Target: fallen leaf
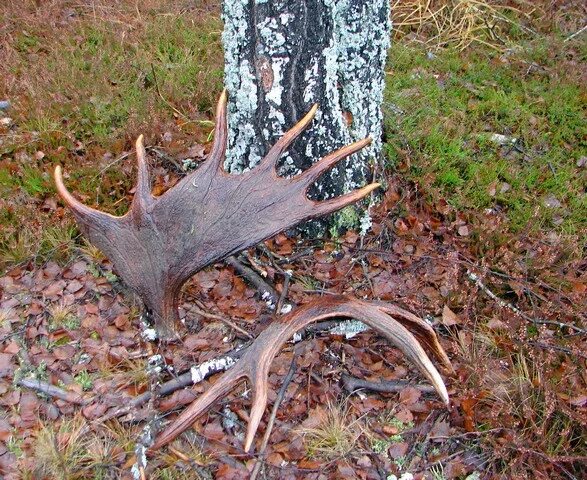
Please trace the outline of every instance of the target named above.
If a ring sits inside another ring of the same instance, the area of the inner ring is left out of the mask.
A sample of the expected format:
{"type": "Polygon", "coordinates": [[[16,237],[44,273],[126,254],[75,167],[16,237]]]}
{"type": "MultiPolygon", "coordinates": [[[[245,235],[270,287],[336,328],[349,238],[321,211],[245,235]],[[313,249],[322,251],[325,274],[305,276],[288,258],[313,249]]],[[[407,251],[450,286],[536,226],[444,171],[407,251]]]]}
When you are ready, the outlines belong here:
{"type": "Polygon", "coordinates": [[[407,405],[411,405],[417,402],[421,396],[421,391],[414,387],[407,387],[401,391],[399,395],[399,399],[402,404],[407,405]]]}
{"type": "Polygon", "coordinates": [[[442,324],[446,326],[453,326],[461,323],[457,315],[446,305],[444,305],[442,313],[442,324]]]}

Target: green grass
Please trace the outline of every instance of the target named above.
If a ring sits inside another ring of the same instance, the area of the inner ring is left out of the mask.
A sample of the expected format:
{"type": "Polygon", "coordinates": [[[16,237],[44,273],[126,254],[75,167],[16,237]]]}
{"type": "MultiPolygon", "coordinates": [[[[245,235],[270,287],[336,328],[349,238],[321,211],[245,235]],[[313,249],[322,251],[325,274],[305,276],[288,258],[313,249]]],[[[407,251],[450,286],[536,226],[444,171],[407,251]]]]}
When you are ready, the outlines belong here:
{"type": "Polygon", "coordinates": [[[566,57],[579,54],[567,44],[548,38],[521,46],[515,51],[506,54],[480,48],[466,52],[442,50],[430,55],[422,47],[397,43],[391,48],[385,103],[388,162],[425,187],[432,199],[443,197],[458,210],[498,210],[505,213],[509,229],[514,232],[552,228],[568,234],[580,234],[587,228],[587,200],[584,186],[587,182],[587,170],[576,166],[577,159],[587,154],[586,90],[581,83],[580,71],[564,64],[566,57]],[[517,139],[516,145],[500,145],[491,139],[496,134],[517,139]],[[553,197],[561,206],[549,207],[544,205],[553,197]]]}

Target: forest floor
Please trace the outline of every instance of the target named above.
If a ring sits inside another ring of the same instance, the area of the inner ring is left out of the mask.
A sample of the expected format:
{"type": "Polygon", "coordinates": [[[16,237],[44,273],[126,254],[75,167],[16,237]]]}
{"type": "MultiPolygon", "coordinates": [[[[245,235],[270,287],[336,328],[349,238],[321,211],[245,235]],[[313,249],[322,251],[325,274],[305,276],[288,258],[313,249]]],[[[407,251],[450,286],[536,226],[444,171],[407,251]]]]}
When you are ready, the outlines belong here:
{"type": "MultiPolygon", "coordinates": [[[[363,238],[352,232],[312,241],[281,235],[245,253],[240,260],[263,272],[279,293],[284,289],[284,271],[292,270],[287,299],[300,305],[319,294],[342,293],[397,303],[432,323],[455,368],[455,377],[445,376],[452,404],[447,410],[435,395],[418,390],[419,375],[390,344],[369,330],[349,339],[319,331],[285,347],[270,370],[271,404],[295,356],[297,366],[278,413],[259,478],[465,479],[494,478],[582,478],[587,458],[587,88],[587,37],[583,2],[568,1],[500,11],[475,3],[483,15],[498,13],[485,31],[453,30],[441,36],[430,27],[409,23],[405,8],[394,12],[398,36],[390,51],[385,99],[385,193],[372,211],[373,229],[363,238]],[[342,374],[369,380],[410,380],[411,384],[399,393],[347,392],[341,382],[342,374]]],[[[109,262],[80,235],[71,216],[56,196],[50,171],[63,164],[69,188],[88,203],[120,215],[129,207],[135,175],[133,142],[143,132],[155,174],[154,193],[164,192],[184,174],[183,165],[205,160],[213,127],[212,108],[222,87],[221,23],[216,2],[164,1],[52,1],[40,3],[8,0],[0,5],[0,101],[10,100],[11,106],[0,105],[0,479],[129,478],[134,445],[155,408],[168,419],[194,399],[193,391],[181,390],[103,424],[89,424],[149,388],[148,358],[158,353],[178,374],[230,350],[259,333],[271,313],[257,291],[225,263],[196,274],[184,289],[181,308],[192,331],[178,344],[161,346],[142,339],[139,303],[118,279],[109,262]],[[22,379],[34,379],[60,388],[68,396],[63,400],[21,386],[22,379]]],[[[146,474],[148,479],[246,478],[259,458],[241,450],[250,397],[242,386],[198,421],[183,437],[151,459],[146,474]]],[[[218,378],[212,377],[193,388],[197,395],[218,378]]]]}

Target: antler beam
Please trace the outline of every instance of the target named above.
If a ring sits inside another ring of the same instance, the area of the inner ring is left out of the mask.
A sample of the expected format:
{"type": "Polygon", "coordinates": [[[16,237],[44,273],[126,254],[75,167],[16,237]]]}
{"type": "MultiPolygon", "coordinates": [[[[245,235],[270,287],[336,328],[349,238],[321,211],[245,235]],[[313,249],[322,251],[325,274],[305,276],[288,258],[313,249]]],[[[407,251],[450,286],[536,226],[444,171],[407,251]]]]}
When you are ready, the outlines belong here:
{"type": "Polygon", "coordinates": [[[368,138],[354,143],[329,154],[303,173],[293,178],[282,178],[277,175],[275,165],[280,156],[311,122],[317,110],[317,104],[292,128],[280,138],[256,168],[240,175],[231,175],[223,170],[227,138],[226,106],[228,94],[224,90],[218,102],[214,143],[208,159],[202,166],[182,179],[179,183],[159,197],[152,196],[148,169],[142,135],[136,141],[138,177],[135,195],[128,213],[119,217],[99,211],[82,204],[65,187],[60,166],[56,167],[54,175],[58,193],[72,212],[81,230],[112,262],[117,272],[125,283],[137,292],[154,316],[156,326],[162,338],[174,337],[178,324],[178,298],[182,286],[195,272],[219,260],[256,244],[306,220],[331,213],[366,196],[380,185],[375,183],[339,197],[320,202],[309,200],[306,193],[309,186],[324,172],[342,159],[360,150],[372,141],[368,138]]]}
{"type": "Polygon", "coordinates": [[[444,403],[448,405],[449,397],[443,380],[414,334],[420,339],[441,363],[448,372],[454,372],[447,356],[440,344],[433,329],[421,319],[398,307],[378,302],[368,302],[341,296],[320,298],[271,323],[257,338],[237,363],[183,412],[158,438],[150,450],[154,451],[169,443],[185,430],[218,399],[223,398],[239,383],[246,378],[250,380],[252,388],[252,402],[244,448],[248,452],[251,447],[267,403],[268,393],[268,373],[272,361],[284,344],[299,330],[313,322],[335,317],[347,317],[359,320],[369,325],[383,335],[407,357],[429,380],[444,403]]]}

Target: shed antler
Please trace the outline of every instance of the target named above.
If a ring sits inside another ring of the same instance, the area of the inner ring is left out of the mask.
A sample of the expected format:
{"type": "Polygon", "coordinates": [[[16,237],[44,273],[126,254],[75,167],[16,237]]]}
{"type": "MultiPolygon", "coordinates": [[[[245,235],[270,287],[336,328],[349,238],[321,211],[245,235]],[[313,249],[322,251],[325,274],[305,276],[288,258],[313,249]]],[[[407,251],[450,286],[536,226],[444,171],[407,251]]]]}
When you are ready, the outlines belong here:
{"type": "Polygon", "coordinates": [[[278,178],[275,168],[276,161],[289,146],[311,122],[317,109],[317,104],[292,128],[280,138],[256,168],[240,175],[231,175],[223,170],[227,136],[226,108],[227,94],[224,90],[218,102],[214,143],[208,159],[200,168],[186,176],[175,186],[159,197],[152,196],[149,174],[142,135],[137,140],[138,179],[135,193],[129,212],[123,216],[118,217],[87,207],[72,196],[64,185],[60,166],[55,168],[55,177],[58,193],[73,213],[82,231],[112,262],[117,272],[126,284],[135,290],[153,313],[157,329],[163,337],[172,337],[178,322],[178,298],[182,286],[195,272],[225,257],[254,245],[306,220],[331,213],[364,197],[380,185],[375,183],[339,197],[320,202],[309,200],[306,194],[308,187],[324,172],[340,160],[358,151],[370,143],[369,138],[354,143],[329,154],[303,173],[293,178],[278,178]]]}
{"type": "Polygon", "coordinates": [[[401,350],[411,362],[415,364],[432,384],[445,404],[449,402],[448,394],[444,382],[422,347],[414,335],[420,339],[450,373],[454,371],[432,328],[416,316],[398,307],[378,302],[368,302],[341,296],[320,298],[271,323],[257,338],[235,365],[186,409],[158,438],[150,450],[154,451],[167,444],[192,425],[194,421],[216,401],[224,397],[242,380],[246,378],[250,379],[253,396],[244,449],[249,452],[267,404],[268,390],[268,375],[271,362],[284,344],[296,332],[312,322],[335,317],[348,317],[357,319],[369,325],[385,336],[390,342],[401,350]]]}

